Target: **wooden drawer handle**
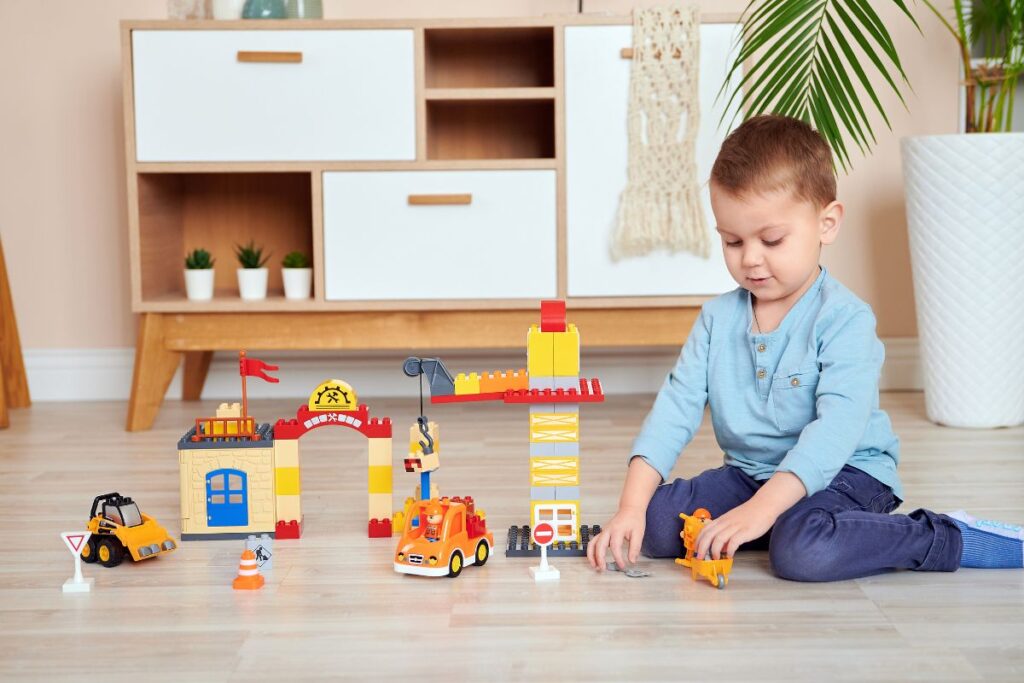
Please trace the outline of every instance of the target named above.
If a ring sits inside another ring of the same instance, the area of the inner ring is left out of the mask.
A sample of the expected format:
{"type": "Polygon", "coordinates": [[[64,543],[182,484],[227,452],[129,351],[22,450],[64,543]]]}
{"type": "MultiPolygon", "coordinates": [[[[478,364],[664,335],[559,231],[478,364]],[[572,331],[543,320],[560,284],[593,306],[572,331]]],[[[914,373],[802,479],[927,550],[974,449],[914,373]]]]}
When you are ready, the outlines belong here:
{"type": "Polygon", "coordinates": [[[620,49],[620,57],[623,59],[633,59],[634,55],[634,49],[630,47],[620,49]]]}
{"type": "Polygon", "coordinates": [[[256,63],[301,63],[303,60],[303,52],[271,51],[238,51],[237,56],[237,62],[256,63]]]}
{"type": "Polygon", "coordinates": [[[414,195],[410,194],[408,197],[408,205],[469,205],[472,201],[472,194],[422,194],[414,195]]]}

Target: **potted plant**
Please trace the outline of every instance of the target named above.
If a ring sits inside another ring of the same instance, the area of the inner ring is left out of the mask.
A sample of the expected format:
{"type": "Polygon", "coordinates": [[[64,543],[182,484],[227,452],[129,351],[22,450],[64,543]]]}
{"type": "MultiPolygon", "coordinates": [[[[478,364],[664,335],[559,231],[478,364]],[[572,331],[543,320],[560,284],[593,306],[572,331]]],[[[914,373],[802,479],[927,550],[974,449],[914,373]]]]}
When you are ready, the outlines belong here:
{"type": "MultiPolygon", "coordinates": [[[[1024,133],[1010,133],[1015,89],[1024,67],[1024,0],[954,0],[951,21],[928,0],[923,2],[951,33],[963,61],[966,110],[965,133],[905,138],[902,143],[908,223],[927,416],[936,423],[964,427],[999,427],[1024,423],[1024,354],[1010,352],[1022,336],[1024,273],[1018,259],[1024,252],[1024,186],[1019,169],[1024,155],[1024,133]],[[983,51],[984,58],[971,59],[971,48],[983,51]]],[[[752,57],[753,64],[729,96],[727,112],[736,97],[744,117],[769,112],[798,117],[813,124],[831,144],[838,164],[848,170],[852,145],[866,153],[875,139],[866,110],[874,108],[888,126],[889,121],[868,74],[876,72],[903,101],[898,82],[907,83],[894,43],[872,4],[861,0],[828,0],[817,4],[802,0],[754,1],[744,11],[743,43],[719,93],[752,57]]],[[[917,23],[903,0],[892,0],[910,21],[917,23]]]]}
{"type": "Polygon", "coordinates": [[[213,267],[215,262],[208,251],[202,248],[197,248],[185,256],[185,269],[184,273],[187,298],[193,301],[208,301],[212,299],[214,290],[214,271],[213,267]]]}
{"type": "Polygon", "coordinates": [[[286,255],[282,261],[282,279],[284,287],[285,299],[298,300],[308,299],[311,295],[312,275],[309,259],[305,254],[299,251],[292,251],[286,255]]]}
{"type": "Polygon", "coordinates": [[[236,245],[235,253],[241,267],[237,269],[238,284],[240,295],[243,300],[261,300],[266,298],[267,289],[268,269],[264,267],[270,255],[263,256],[263,247],[257,247],[252,239],[246,246],[236,245]]]}

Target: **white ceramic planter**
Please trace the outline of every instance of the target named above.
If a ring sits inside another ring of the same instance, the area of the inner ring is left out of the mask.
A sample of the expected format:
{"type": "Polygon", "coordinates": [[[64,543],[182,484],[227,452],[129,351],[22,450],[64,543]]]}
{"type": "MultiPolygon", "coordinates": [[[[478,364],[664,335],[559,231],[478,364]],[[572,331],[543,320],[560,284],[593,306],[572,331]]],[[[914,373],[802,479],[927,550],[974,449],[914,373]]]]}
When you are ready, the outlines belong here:
{"type": "Polygon", "coordinates": [[[939,424],[960,427],[988,428],[1024,424],[1024,355],[1020,348],[1024,334],[1024,174],[1020,171],[1024,154],[1024,133],[925,136],[903,139],[902,150],[912,268],[924,380],[927,418],[939,424]]]}
{"type": "Polygon", "coordinates": [[[311,294],[312,280],[312,268],[282,268],[282,279],[284,288],[285,298],[291,300],[302,300],[310,298],[311,294]]]}
{"type": "Polygon", "coordinates": [[[262,300],[266,298],[267,291],[268,269],[264,268],[238,268],[237,273],[240,296],[244,300],[262,300]]]}
{"type": "Polygon", "coordinates": [[[212,0],[212,11],[214,19],[223,20],[240,19],[245,4],[245,0],[212,0]]]}
{"type": "Polygon", "coordinates": [[[185,269],[184,274],[187,298],[193,301],[208,301],[212,299],[214,291],[214,269],[185,269]]]}

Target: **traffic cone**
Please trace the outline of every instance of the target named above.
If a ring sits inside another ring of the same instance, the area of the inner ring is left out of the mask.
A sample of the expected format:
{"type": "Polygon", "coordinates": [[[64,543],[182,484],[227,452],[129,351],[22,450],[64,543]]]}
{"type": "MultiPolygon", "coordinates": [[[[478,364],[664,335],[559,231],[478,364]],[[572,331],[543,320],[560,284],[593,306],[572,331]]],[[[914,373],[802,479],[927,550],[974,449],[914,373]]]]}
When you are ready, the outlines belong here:
{"type": "Polygon", "coordinates": [[[255,554],[250,550],[245,550],[241,556],[238,575],[233,582],[233,588],[243,590],[253,590],[261,588],[264,584],[264,578],[259,571],[255,554]]]}

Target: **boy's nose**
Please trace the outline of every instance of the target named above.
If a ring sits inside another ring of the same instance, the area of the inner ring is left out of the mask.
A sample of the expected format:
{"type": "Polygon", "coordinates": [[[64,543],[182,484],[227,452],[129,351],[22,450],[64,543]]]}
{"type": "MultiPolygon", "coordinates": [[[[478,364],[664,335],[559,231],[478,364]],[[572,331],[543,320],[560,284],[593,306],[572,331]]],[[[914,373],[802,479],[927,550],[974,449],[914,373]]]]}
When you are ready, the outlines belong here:
{"type": "Polygon", "coordinates": [[[745,249],[743,252],[741,261],[743,266],[748,267],[753,267],[759,265],[761,262],[761,252],[757,249],[745,249]]]}

